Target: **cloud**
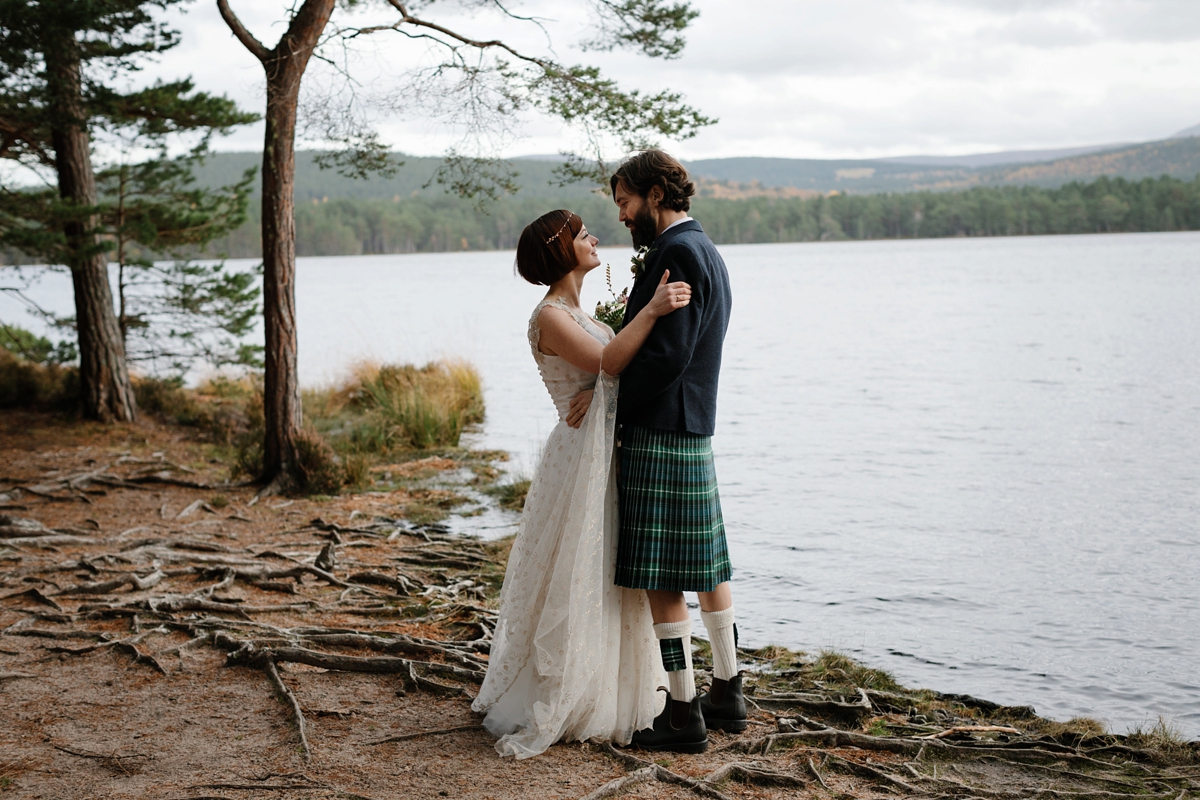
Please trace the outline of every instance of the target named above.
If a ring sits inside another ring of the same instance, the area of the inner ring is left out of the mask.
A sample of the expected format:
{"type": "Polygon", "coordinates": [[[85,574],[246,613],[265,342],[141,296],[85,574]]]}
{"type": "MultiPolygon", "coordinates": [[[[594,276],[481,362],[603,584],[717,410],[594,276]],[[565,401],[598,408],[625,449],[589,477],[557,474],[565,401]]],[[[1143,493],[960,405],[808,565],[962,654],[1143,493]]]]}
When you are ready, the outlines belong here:
{"type": "MultiPolygon", "coordinates": [[[[517,12],[543,15],[562,62],[598,64],[624,86],[653,91],[669,88],[682,92],[690,103],[722,121],[690,141],[666,143],[685,157],[784,155],[799,157],[865,157],[927,152],[957,153],[1155,139],[1200,121],[1200,0],[815,0],[697,1],[701,16],[688,33],[689,45],[681,59],[665,63],[626,52],[580,52],[574,44],[592,36],[594,20],[584,2],[540,2],[512,6],[517,12]]],[[[231,36],[211,3],[202,3],[174,19],[184,34],[182,45],[145,73],[148,79],[193,74],[200,88],[234,96],[247,110],[263,110],[262,66],[231,36]]],[[[400,87],[405,70],[425,58],[423,45],[393,34],[359,41],[351,58],[351,69],[366,90],[400,87]]],[[[457,139],[457,133],[419,117],[383,119],[380,129],[397,148],[416,154],[438,154],[457,139]]],[[[547,52],[541,30],[494,17],[482,17],[468,8],[455,11],[454,24],[477,34],[511,39],[532,52],[547,52]]],[[[509,142],[509,153],[554,152],[575,142],[559,122],[530,118],[526,138],[509,142]]],[[[246,24],[271,46],[282,33],[284,3],[232,0],[246,24]]],[[[217,144],[224,149],[261,148],[261,126],[252,126],[217,144]]],[[[447,6],[438,2],[427,7],[431,17],[447,6]]],[[[314,62],[313,77],[330,74],[314,62]]]]}

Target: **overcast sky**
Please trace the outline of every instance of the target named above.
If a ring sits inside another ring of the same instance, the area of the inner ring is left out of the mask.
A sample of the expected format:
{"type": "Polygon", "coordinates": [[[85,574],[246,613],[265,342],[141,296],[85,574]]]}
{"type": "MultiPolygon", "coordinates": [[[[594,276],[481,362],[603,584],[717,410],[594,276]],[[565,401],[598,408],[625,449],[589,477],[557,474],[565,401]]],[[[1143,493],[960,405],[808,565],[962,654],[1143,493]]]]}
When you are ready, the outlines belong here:
{"type": "MultiPolygon", "coordinates": [[[[588,40],[592,21],[585,0],[512,1],[509,10],[545,16],[557,58],[568,63],[594,63],[625,86],[654,91],[672,87],[705,113],[721,120],[692,139],[663,144],[688,159],[745,155],[819,158],[968,153],[1159,139],[1200,123],[1200,0],[760,0],[692,2],[702,14],[689,30],[685,56],[668,62],[624,52],[581,52],[577,45],[588,40]]],[[[211,0],[200,0],[171,20],[183,32],[183,44],[143,74],[166,79],[191,74],[203,90],[231,95],[247,109],[262,111],[262,68],[229,33],[211,0]]],[[[388,94],[404,99],[405,69],[428,60],[423,44],[385,33],[359,45],[350,64],[364,96],[388,94]]],[[[479,39],[501,35],[532,51],[546,53],[546,37],[540,31],[441,0],[431,4],[424,14],[479,39]]],[[[389,143],[407,154],[439,155],[462,134],[415,114],[381,117],[379,128],[389,143]]],[[[577,142],[557,124],[532,116],[520,125],[526,136],[498,143],[503,154],[554,153],[577,142]]],[[[278,39],[288,3],[277,0],[230,0],[234,9],[268,47],[278,39]]],[[[261,149],[261,126],[253,126],[217,143],[219,149],[261,149]]],[[[387,20],[390,14],[378,7],[366,16],[336,19],[387,20]]],[[[333,79],[317,68],[313,84],[333,79]]]]}

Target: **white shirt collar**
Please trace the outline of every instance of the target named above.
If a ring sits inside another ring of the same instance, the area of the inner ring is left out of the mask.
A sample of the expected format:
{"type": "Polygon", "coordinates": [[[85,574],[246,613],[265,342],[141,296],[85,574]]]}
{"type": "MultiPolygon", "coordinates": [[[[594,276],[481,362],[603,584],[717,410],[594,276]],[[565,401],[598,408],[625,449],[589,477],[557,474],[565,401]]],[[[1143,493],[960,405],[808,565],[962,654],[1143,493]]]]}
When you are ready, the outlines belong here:
{"type": "Polygon", "coordinates": [[[685,217],[673,223],[665,228],[662,233],[664,233],[672,228],[677,226],[681,224],[692,220],[691,216],[685,216],[685,217]]]}

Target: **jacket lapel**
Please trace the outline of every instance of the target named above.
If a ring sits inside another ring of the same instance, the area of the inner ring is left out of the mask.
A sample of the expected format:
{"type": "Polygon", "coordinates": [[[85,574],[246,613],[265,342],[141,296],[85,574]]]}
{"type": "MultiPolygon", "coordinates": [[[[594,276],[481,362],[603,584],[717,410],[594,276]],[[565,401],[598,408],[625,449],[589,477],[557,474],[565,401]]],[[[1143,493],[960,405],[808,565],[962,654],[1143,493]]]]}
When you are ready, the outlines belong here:
{"type": "MultiPolygon", "coordinates": [[[[630,294],[630,303],[636,297],[642,302],[636,307],[640,308],[650,299],[645,297],[644,301],[638,295],[644,285],[648,284],[647,276],[655,272],[659,257],[666,244],[677,235],[685,231],[704,231],[699,223],[692,219],[686,221],[672,227],[657,237],[652,244],[647,254],[642,272],[635,279],[630,294]]],[[[653,283],[657,284],[657,276],[653,283]]]]}

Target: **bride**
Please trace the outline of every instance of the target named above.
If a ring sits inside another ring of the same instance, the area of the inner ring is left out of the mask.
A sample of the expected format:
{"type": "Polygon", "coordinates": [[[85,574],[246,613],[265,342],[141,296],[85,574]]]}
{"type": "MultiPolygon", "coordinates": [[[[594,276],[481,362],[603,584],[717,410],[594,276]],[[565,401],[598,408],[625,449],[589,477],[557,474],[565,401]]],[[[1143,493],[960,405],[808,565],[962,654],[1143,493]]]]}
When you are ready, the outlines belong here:
{"type": "Polygon", "coordinates": [[[528,335],[534,358],[559,415],[529,489],[520,527],[508,561],[487,675],[472,709],[487,713],[483,726],[497,737],[496,751],[522,759],[539,754],[555,742],[601,738],[627,745],[634,731],[651,726],[664,701],[654,688],[663,682],[661,658],[644,592],[614,585],[618,525],[614,441],[617,377],[644,342],[658,318],[691,302],[687,283],[661,281],[651,302],[617,334],[580,309],[580,289],[586,274],[599,265],[596,237],[590,236],[578,215],[559,209],[539,218],[524,229],[517,248],[517,270],[527,281],[550,288],[531,316],[528,335]]]}

